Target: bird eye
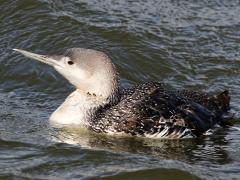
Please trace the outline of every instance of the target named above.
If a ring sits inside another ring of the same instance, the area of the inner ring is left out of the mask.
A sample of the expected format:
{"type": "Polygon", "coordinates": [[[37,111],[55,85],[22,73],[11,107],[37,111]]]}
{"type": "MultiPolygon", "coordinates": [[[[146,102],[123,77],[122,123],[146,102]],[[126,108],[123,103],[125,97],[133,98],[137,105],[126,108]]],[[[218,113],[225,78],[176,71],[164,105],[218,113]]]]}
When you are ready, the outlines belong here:
{"type": "Polygon", "coordinates": [[[73,61],[69,61],[67,62],[69,65],[73,65],[75,63],[73,61]]]}

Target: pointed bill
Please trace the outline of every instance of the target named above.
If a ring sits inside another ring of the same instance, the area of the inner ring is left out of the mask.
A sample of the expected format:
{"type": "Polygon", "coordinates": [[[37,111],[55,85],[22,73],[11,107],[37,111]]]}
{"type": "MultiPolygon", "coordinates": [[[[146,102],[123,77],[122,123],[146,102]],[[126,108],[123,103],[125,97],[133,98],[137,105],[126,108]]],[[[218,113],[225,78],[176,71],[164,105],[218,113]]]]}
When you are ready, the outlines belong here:
{"type": "Polygon", "coordinates": [[[54,59],[50,56],[37,54],[23,50],[19,49],[12,49],[15,51],[19,52],[25,56],[32,59],[36,60],[49,65],[53,66],[57,65],[58,66],[60,65],[58,61],[55,59],[54,59]]]}

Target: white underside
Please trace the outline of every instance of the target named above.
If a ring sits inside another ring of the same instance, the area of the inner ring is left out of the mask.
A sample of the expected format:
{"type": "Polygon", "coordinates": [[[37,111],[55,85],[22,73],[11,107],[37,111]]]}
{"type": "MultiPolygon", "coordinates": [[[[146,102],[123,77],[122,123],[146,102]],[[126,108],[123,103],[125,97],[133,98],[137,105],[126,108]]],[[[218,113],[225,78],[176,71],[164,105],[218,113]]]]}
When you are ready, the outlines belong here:
{"type": "Polygon", "coordinates": [[[93,109],[97,107],[103,102],[101,102],[96,98],[94,98],[76,90],[71,94],[70,94],[61,106],[56,109],[50,117],[50,123],[53,124],[69,125],[88,126],[88,121],[90,117],[91,119],[91,110],[95,110],[93,109]]]}
{"type": "Polygon", "coordinates": [[[169,127],[165,127],[161,132],[159,132],[152,134],[145,133],[144,136],[148,138],[157,139],[171,139],[186,138],[192,138],[196,136],[191,133],[187,133],[191,131],[189,129],[185,129],[184,131],[180,133],[176,132],[174,132],[168,135],[167,133],[169,129],[169,127]],[[185,133],[189,134],[183,137],[181,136],[184,135],[185,133]]]}

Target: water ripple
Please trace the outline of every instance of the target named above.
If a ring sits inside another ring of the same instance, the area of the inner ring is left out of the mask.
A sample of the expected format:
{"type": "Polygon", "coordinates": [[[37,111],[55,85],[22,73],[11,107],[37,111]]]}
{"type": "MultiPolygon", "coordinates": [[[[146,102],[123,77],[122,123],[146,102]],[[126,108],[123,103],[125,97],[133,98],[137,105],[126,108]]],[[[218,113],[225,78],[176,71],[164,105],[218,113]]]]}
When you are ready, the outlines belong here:
{"type": "Polygon", "coordinates": [[[48,119],[50,114],[65,98],[73,90],[72,86],[50,67],[32,61],[13,52],[11,48],[21,48],[44,54],[49,53],[58,53],[67,48],[74,47],[92,48],[106,52],[116,65],[121,77],[121,83],[125,86],[149,80],[162,81],[175,88],[188,88],[213,92],[227,89],[231,92],[233,110],[239,118],[240,94],[240,79],[239,75],[240,63],[240,5],[238,0],[190,1],[176,1],[160,0],[136,1],[124,0],[120,1],[106,0],[57,0],[0,0],[0,74],[0,178],[23,178],[60,179],[100,178],[104,179],[150,177],[154,179],[160,178],[171,179],[173,174],[181,179],[239,179],[239,122],[236,123],[235,128],[222,128],[215,131],[215,136],[191,140],[177,141],[162,141],[121,137],[107,137],[71,129],[55,129],[49,126],[48,119]]]}

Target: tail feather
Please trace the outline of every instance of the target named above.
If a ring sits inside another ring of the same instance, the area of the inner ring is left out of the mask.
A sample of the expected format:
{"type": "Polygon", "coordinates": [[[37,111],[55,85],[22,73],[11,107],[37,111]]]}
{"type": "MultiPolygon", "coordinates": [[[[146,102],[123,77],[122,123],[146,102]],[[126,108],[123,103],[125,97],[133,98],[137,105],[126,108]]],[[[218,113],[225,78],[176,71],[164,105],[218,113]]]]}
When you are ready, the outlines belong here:
{"type": "Polygon", "coordinates": [[[230,99],[229,92],[226,90],[222,92],[216,96],[216,102],[220,110],[221,109],[223,111],[228,111],[230,108],[230,99]]]}
{"type": "Polygon", "coordinates": [[[226,90],[220,93],[216,96],[215,95],[216,101],[216,103],[220,111],[222,111],[221,119],[220,124],[222,126],[232,126],[234,123],[234,113],[233,113],[229,111],[230,109],[230,99],[229,92],[226,90]]]}

